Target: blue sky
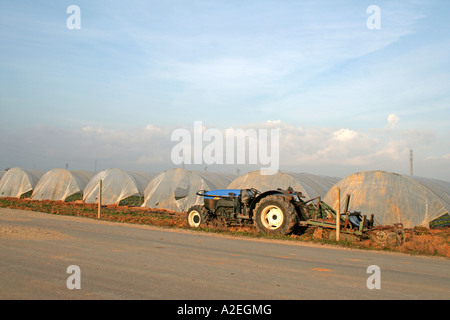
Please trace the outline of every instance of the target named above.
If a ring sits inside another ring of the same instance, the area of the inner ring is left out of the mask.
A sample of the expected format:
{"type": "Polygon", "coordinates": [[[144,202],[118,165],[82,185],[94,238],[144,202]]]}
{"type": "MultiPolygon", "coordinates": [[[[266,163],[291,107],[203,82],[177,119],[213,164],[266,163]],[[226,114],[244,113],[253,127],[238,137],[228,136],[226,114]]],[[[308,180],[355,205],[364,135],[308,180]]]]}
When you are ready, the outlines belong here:
{"type": "Polygon", "coordinates": [[[0,167],[19,166],[46,170],[70,163],[72,168],[91,169],[94,157],[104,166],[156,170],[170,166],[170,132],[179,127],[192,128],[194,121],[199,120],[206,126],[220,129],[246,127],[259,128],[274,122],[281,130],[282,165],[287,169],[341,176],[364,170],[387,170],[402,173],[409,173],[409,150],[413,148],[415,156],[415,174],[450,181],[450,29],[448,1],[215,1],[3,1],[0,5],[0,167]],[[66,25],[68,6],[73,4],[81,9],[81,30],[69,30],[66,25]],[[377,5],[381,10],[381,29],[369,30],[366,25],[369,5],[377,5]]]}

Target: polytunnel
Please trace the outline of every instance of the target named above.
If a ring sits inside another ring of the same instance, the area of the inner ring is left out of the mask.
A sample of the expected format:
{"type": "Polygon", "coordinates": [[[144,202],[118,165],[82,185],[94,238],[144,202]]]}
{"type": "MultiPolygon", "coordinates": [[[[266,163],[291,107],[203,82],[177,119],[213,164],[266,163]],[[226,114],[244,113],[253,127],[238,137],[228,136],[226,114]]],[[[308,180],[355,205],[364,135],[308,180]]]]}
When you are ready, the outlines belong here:
{"type": "Polygon", "coordinates": [[[27,193],[31,192],[35,187],[39,180],[42,176],[43,172],[39,170],[31,170],[23,169],[16,167],[8,170],[3,176],[0,181],[0,197],[14,197],[19,198],[27,193]]]}
{"type": "Polygon", "coordinates": [[[165,171],[161,173],[151,180],[144,193],[145,197],[142,207],[161,208],[180,212],[184,212],[194,205],[203,203],[203,198],[195,194],[200,190],[207,190],[222,189],[226,188],[235,177],[231,174],[210,172],[206,171],[191,171],[179,168],[165,171]]]}
{"type": "Polygon", "coordinates": [[[239,176],[227,187],[230,189],[241,189],[254,188],[262,192],[270,190],[284,189],[291,187],[296,191],[302,192],[306,200],[321,196],[321,197],[325,196],[328,191],[339,179],[339,178],[303,173],[283,172],[279,171],[275,174],[271,175],[262,175],[260,170],[255,170],[239,176]]]}
{"type": "Polygon", "coordinates": [[[75,170],[71,171],[64,169],[56,168],[46,172],[41,178],[37,184],[32,194],[31,198],[35,200],[45,200],[64,201],[69,197],[77,194],[81,194],[88,183],[94,174],[91,172],[83,170],[75,170]]]}
{"type": "Polygon", "coordinates": [[[132,172],[126,172],[120,169],[114,168],[109,168],[94,175],[85,188],[83,194],[83,201],[86,203],[98,203],[99,189],[99,181],[102,180],[102,204],[104,205],[119,204],[121,200],[123,200],[133,196],[142,197],[145,187],[150,181],[150,175],[146,175],[142,173],[132,172]]]}
{"type": "Polygon", "coordinates": [[[0,181],[1,179],[6,172],[7,171],[0,171],[0,181]]]}
{"type": "Polygon", "coordinates": [[[367,171],[353,174],[341,180],[332,187],[323,200],[337,210],[337,188],[340,188],[341,213],[344,208],[346,195],[350,195],[349,211],[358,211],[367,216],[374,214],[375,223],[379,225],[390,225],[394,223],[403,223],[405,228],[412,228],[416,226],[431,227],[450,225],[449,213],[450,207],[450,183],[433,179],[411,177],[384,171],[367,171]]]}

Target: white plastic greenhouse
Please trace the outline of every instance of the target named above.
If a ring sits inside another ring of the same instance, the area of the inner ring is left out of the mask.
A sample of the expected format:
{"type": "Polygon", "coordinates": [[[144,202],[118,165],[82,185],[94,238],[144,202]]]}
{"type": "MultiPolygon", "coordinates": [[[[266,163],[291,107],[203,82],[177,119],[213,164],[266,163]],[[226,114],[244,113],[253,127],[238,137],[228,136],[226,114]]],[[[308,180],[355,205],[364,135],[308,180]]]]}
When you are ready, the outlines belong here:
{"type": "Polygon", "coordinates": [[[205,171],[191,171],[179,168],[165,171],[161,173],[151,180],[144,193],[145,197],[143,207],[160,208],[181,212],[185,212],[193,205],[203,203],[203,198],[196,195],[197,191],[202,190],[225,189],[236,176],[229,174],[216,173],[205,171]]]}
{"type": "Polygon", "coordinates": [[[14,197],[19,198],[23,195],[33,190],[41,177],[43,176],[43,172],[38,170],[27,170],[16,167],[8,170],[3,176],[0,181],[0,197],[14,197]]]}
{"type": "Polygon", "coordinates": [[[86,203],[98,203],[99,189],[99,181],[102,180],[102,205],[109,205],[114,204],[118,205],[120,201],[133,196],[143,197],[145,188],[150,181],[152,174],[148,173],[134,172],[126,172],[120,169],[114,168],[109,168],[94,175],[94,176],[89,182],[83,192],[83,201],[86,203]]]}
{"type": "Polygon", "coordinates": [[[336,210],[337,206],[337,188],[340,187],[340,194],[341,210],[343,210],[345,195],[350,194],[349,211],[358,211],[367,216],[374,214],[376,224],[385,225],[396,223],[403,223],[404,227],[411,228],[416,226],[431,227],[449,225],[450,195],[450,183],[443,181],[431,179],[411,177],[383,171],[367,171],[353,174],[341,180],[332,187],[323,200],[336,210]]]}
{"type": "Polygon", "coordinates": [[[339,178],[315,175],[306,173],[301,173],[283,172],[279,171],[273,175],[261,175],[260,169],[255,171],[252,171],[238,177],[227,187],[230,189],[239,189],[254,188],[262,192],[270,190],[275,190],[279,188],[284,189],[291,187],[296,191],[302,192],[306,199],[307,200],[319,196],[324,197],[328,191],[339,179],[339,178]]]}
{"type": "Polygon", "coordinates": [[[35,200],[46,200],[63,201],[70,196],[78,193],[82,193],[87,184],[94,175],[92,172],[80,170],[76,171],[69,171],[65,169],[55,168],[45,173],[39,181],[33,191],[31,198],[35,200]]]}

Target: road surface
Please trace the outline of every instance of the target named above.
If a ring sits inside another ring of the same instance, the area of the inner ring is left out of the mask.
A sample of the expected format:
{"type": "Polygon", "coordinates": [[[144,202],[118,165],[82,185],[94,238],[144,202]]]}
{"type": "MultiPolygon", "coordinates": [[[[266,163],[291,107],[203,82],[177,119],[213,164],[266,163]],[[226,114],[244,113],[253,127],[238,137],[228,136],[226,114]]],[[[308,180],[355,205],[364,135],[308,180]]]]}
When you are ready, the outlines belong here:
{"type": "Polygon", "coordinates": [[[400,254],[384,253],[281,241],[255,240],[238,237],[208,234],[187,230],[175,230],[146,226],[115,223],[85,218],[61,216],[11,209],[0,209],[0,299],[102,299],[233,300],[272,300],[361,299],[448,300],[450,296],[450,260],[443,258],[419,257],[400,254]]]}

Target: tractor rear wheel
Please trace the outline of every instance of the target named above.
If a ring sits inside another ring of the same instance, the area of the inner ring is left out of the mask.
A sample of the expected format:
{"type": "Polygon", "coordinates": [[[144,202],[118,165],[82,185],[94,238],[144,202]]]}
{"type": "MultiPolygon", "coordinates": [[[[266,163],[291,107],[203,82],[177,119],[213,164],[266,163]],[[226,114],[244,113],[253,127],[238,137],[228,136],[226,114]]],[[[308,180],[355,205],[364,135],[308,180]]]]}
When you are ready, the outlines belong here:
{"type": "Polygon", "coordinates": [[[269,234],[275,234],[286,235],[292,233],[298,221],[297,213],[294,205],[290,201],[279,195],[269,195],[261,200],[255,207],[255,215],[254,219],[257,229],[262,232],[269,234]]]}
{"type": "Polygon", "coordinates": [[[186,216],[186,220],[189,227],[198,228],[199,228],[201,224],[205,222],[206,210],[204,206],[202,205],[193,205],[188,211],[186,216]]]}

